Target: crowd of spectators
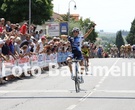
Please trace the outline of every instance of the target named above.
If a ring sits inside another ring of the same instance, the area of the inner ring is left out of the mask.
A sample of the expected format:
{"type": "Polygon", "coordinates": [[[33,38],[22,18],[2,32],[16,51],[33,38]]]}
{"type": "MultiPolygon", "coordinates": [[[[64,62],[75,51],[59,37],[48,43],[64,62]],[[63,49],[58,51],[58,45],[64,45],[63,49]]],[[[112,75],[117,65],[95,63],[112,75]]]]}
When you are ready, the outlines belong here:
{"type": "MultiPolygon", "coordinates": [[[[9,60],[9,56],[12,56],[15,60],[19,58],[24,58],[22,57],[27,56],[31,57],[31,55],[36,54],[40,54],[44,53],[48,55],[55,53],[57,53],[57,62],[60,68],[65,65],[67,65],[66,60],[67,57],[70,53],[71,55],[71,46],[69,41],[65,41],[65,40],[58,36],[57,37],[53,37],[50,41],[46,36],[42,29],[39,31],[36,30],[36,26],[35,25],[31,25],[29,29],[29,27],[27,22],[21,23],[23,24],[17,23],[14,24],[9,21],[7,21],[3,18],[1,18],[0,21],[0,60],[4,60],[7,61],[9,60]],[[30,29],[30,31],[28,30],[30,29]]],[[[102,50],[92,43],[90,43],[90,57],[93,58],[99,56],[97,57],[102,57],[102,50]]],[[[10,79],[16,78],[13,76],[6,76],[8,77],[0,78],[0,83],[2,83],[10,79]]]]}
{"type": "MultiPolygon", "coordinates": [[[[68,41],[64,41],[59,38],[61,37],[54,37],[50,40],[48,40],[46,36],[43,32],[43,30],[38,31],[36,30],[36,26],[32,25],[30,27],[30,34],[28,28],[29,27],[27,22],[22,23],[24,24],[20,24],[18,23],[14,24],[9,21],[5,21],[4,17],[3,19],[2,17],[0,20],[0,59],[3,60],[7,61],[9,58],[9,56],[12,56],[15,60],[19,58],[21,58],[25,56],[29,56],[29,57],[34,54],[40,54],[45,53],[49,55],[57,52],[58,54],[58,62],[59,68],[63,65],[67,65],[65,61],[66,61],[66,58],[71,51],[70,43],[68,41]],[[61,57],[62,56],[64,57],[61,57]]],[[[0,83],[8,80],[14,76],[10,77],[8,76],[9,77],[0,78],[0,83]]]]}

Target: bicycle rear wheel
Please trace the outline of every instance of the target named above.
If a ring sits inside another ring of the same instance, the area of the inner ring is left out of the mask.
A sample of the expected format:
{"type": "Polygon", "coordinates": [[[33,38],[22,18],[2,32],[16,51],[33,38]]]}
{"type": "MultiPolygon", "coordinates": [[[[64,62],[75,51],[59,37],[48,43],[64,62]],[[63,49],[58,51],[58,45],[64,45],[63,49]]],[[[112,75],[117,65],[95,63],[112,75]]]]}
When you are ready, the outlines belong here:
{"type": "Polygon", "coordinates": [[[76,93],[80,92],[80,84],[77,77],[76,79],[75,77],[75,85],[76,93]]]}
{"type": "Polygon", "coordinates": [[[80,83],[78,79],[78,67],[76,63],[75,74],[75,85],[76,93],[80,92],[80,83]]]}

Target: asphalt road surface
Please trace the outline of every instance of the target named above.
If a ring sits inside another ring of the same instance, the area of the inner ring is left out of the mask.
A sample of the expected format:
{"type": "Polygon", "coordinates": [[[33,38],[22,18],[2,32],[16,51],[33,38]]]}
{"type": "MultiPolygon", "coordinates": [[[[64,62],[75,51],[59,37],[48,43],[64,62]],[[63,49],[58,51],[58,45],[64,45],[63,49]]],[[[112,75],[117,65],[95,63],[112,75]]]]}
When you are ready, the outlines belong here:
{"type": "MultiPolygon", "coordinates": [[[[81,91],[82,92],[78,93],[75,92],[74,81],[71,80],[70,76],[62,76],[62,74],[60,74],[56,76],[51,76],[47,73],[44,73],[37,77],[32,77],[30,78],[28,77],[22,80],[13,81],[8,83],[4,85],[0,85],[0,110],[135,110],[135,59],[125,59],[110,58],[106,59],[90,59],[91,65],[90,63],[89,75],[85,76],[84,77],[85,84],[81,84],[81,91]]],[[[65,70],[65,67],[64,67],[60,69],[61,71],[65,70]]]]}

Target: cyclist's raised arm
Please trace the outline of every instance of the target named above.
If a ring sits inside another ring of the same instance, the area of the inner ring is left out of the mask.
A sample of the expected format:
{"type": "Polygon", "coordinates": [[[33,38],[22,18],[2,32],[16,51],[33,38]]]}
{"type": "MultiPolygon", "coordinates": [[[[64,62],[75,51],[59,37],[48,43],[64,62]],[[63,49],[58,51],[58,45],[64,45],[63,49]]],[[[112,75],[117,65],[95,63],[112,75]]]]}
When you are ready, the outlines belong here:
{"type": "Polygon", "coordinates": [[[94,24],[88,31],[84,36],[84,39],[86,39],[91,33],[95,27],[96,24],[94,24]]]}

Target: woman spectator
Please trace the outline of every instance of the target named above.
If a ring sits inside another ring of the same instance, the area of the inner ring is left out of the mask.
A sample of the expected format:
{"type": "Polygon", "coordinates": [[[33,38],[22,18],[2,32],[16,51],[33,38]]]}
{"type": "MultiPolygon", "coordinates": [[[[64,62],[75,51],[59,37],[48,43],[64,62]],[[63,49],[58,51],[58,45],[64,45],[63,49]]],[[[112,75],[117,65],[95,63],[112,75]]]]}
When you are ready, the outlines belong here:
{"type": "Polygon", "coordinates": [[[47,43],[47,40],[44,35],[43,37],[42,35],[41,40],[38,41],[37,50],[36,48],[37,53],[41,53],[44,49],[44,47],[47,43]]]}

